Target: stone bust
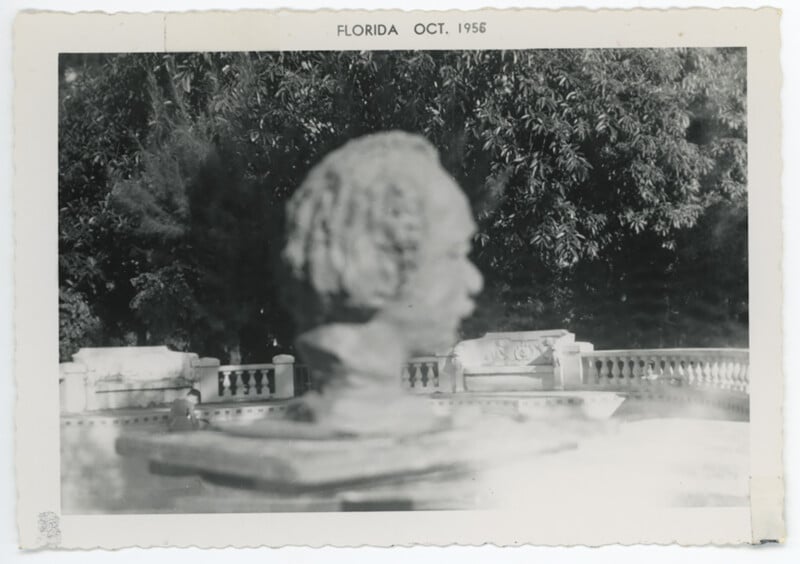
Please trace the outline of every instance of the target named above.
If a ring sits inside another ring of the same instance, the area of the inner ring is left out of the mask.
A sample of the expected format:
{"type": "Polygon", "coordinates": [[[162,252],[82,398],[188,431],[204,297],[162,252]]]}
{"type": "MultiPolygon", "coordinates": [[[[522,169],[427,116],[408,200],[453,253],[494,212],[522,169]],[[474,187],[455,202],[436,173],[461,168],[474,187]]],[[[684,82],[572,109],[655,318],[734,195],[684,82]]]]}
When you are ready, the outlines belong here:
{"type": "Polygon", "coordinates": [[[423,137],[402,132],[385,132],[357,138],[330,153],[312,169],[287,206],[287,242],[282,254],[288,277],[287,298],[300,332],[296,345],[302,361],[308,364],[318,390],[303,397],[294,409],[297,416],[344,432],[367,433],[415,432],[436,424],[426,401],[407,394],[401,388],[400,369],[410,355],[430,352],[453,343],[460,320],[473,311],[472,296],[481,290],[483,278],[467,257],[475,226],[465,194],[441,166],[436,149],[423,137]]]}

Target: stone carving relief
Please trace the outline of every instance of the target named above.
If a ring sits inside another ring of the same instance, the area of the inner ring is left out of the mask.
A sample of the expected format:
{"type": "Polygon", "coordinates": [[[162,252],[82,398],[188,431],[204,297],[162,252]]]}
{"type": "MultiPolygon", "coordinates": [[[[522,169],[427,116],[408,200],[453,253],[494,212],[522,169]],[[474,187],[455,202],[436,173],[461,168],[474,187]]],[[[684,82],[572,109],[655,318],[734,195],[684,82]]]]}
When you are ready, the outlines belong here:
{"type": "Polygon", "coordinates": [[[454,349],[455,354],[465,366],[497,367],[510,366],[541,365],[552,365],[556,363],[555,349],[563,342],[570,342],[574,341],[574,335],[566,331],[556,330],[556,331],[489,334],[481,338],[461,342],[454,349]]]}

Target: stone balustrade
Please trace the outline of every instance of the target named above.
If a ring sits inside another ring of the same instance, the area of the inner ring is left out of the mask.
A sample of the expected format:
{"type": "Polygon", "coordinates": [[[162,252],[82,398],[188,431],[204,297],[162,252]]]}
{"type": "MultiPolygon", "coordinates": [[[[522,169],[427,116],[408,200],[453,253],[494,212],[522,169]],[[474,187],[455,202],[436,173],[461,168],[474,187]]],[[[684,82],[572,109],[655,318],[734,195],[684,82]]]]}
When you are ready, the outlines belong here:
{"type": "MultiPolygon", "coordinates": [[[[575,342],[570,334],[541,334],[553,338],[537,348],[542,335],[527,332],[517,338],[512,334],[490,334],[488,338],[465,342],[472,346],[458,348],[452,353],[411,358],[398,372],[403,386],[413,394],[527,391],[519,382],[540,380],[540,390],[585,391],[600,390],[613,391],[680,390],[683,395],[705,392],[745,398],[749,393],[749,351],[745,349],[658,349],[594,351],[591,343],[575,342]],[[546,368],[553,377],[539,378],[546,368]],[[539,354],[527,354],[526,346],[539,354]]],[[[167,353],[166,348],[154,347],[121,352],[115,350],[85,353],[73,362],[60,365],[62,413],[80,413],[132,407],[165,405],[194,388],[200,391],[202,404],[290,399],[309,390],[314,385],[307,366],[296,364],[292,355],[276,355],[269,364],[221,365],[217,359],[167,353]],[[171,372],[156,370],[163,356],[178,367],[171,372]],[[99,358],[114,369],[99,369],[90,363],[99,358]]],[[[635,392],[625,397],[638,397],[635,392]]]]}
{"type": "MultiPolygon", "coordinates": [[[[275,383],[274,364],[268,364],[225,365],[219,366],[217,378],[218,382],[216,399],[223,401],[231,399],[247,399],[261,397],[268,397],[275,392],[275,383]]],[[[206,402],[212,398],[204,398],[206,402]]]]}
{"type": "MultiPolygon", "coordinates": [[[[749,394],[749,353],[747,349],[654,349],[594,351],[590,343],[567,343],[553,353],[557,378],[550,389],[571,391],[594,390],[620,391],[654,389],[660,386],[682,387],[687,390],[725,391],[745,395],[749,394]]],[[[412,357],[401,369],[400,376],[403,387],[414,394],[452,393],[466,391],[463,363],[453,354],[412,357]]],[[[271,399],[278,397],[271,386],[268,392],[252,391],[253,372],[266,371],[268,382],[272,382],[271,364],[258,365],[220,366],[217,373],[219,380],[216,392],[209,396],[203,393],[203,401],[218,401],[271,399]],[[250,392],[245,380],[250,373],[250,392]]],[[[288,371],[285,380],[293,382],[293,392],[299,395],[311,387],[307,366],[290,362],[282,368],[288,371]]]]}
{"type": "Polygon", "coordinates": [[[404,365],[401,371],[401,379],[403,387],[414,393],[428,394],[438,392],[454,392],[457,388],[456,379],[458,372],[452,355],[438,355],[436,356],[425,356],[412,358],[404,365]]]}
{"type": "Polygon", "coordinates": [[[625,390],[664,385],[703,390],[713,390],[749,394],[749,351],[745,349],[643,349],[639,350],[614,350],[585,352],[581,354],[581,387],[587,389],[625,390]]]}
{"type": "Polygon", "coordinates": [[[219,360],[212,358],[198,358],[195,354],[170,352],[164,347],[129,347],[131,348],[83,349],[75,357],[75,361],[60,364],[59,377],[62,414],[92,412],[119,409],[165,406],[176,399],[184,398],[190,390],[199,390],[202,403],[214,403],[288,399],[294,397],[296,373],[294,359],[291,355],[276,355],[272,363],[241,365],[220,365],[219,360]]]}
{"type": "Polygon", "coordinates": [[[203,403],[216,403],[234,401],[257,401],[267,399],[287,399],[295,396],[295,367],[294,357],[290,355],[276,355],[272,363],[237,365],[220,365],[216,359],[202,359],[194,364],[197,386],[203,403]]]}

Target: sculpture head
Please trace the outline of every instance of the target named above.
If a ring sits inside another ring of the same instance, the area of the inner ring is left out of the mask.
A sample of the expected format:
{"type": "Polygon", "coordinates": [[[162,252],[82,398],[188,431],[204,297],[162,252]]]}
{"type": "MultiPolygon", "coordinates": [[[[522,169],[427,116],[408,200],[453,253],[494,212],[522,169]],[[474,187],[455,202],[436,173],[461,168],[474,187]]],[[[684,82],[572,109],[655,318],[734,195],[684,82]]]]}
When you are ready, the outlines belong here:
{"type": "Polygon", "coordinates": [[[473,308],[472,296],[481,290],[482,277],[467,256],[475,227],[465,195],[440,164],[435,148],[421,136],[398,132],[388,132],[359,137],[327,155],[309,174],[288,205],[287,242],[283,255],[291,278],[289,299],[300,331],[331,324],[364,324],[378,320],[395,327],[407,353],[427,352],[452,342],[460,320],[470,314],[473,308]]]}

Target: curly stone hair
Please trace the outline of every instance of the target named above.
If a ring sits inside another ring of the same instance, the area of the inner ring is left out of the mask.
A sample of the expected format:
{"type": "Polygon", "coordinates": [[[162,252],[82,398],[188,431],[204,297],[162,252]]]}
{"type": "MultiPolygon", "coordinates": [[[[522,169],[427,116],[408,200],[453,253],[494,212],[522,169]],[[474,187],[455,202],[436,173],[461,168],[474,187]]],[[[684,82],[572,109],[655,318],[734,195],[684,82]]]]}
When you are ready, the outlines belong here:
{"type": "Polygon", "coordinates": [[[368,135],[351,141],[329,154],[314,167],[287,206],[287,243],[282,254],[288,273],[287,296],[301,331],[325,323],[366,321],[403,290],[406,280],[417,264],[418,250],[431,220],[425,201],[438,182],[453,182],[441,166],[436,149],[422,136],[395,131],[368,135]]]}

